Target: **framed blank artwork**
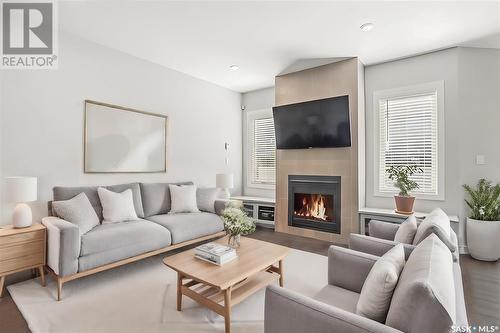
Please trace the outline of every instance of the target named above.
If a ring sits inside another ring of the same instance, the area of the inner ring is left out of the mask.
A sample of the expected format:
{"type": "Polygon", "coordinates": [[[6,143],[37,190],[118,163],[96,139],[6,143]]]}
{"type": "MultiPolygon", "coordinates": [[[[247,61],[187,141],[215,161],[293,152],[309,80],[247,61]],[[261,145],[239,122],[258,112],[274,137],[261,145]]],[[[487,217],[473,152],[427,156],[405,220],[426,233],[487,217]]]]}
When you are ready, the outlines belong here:
{"type": "Polygon", "coordinates": [[[93,101],[85,100],[84,152],[84,173],[155,173],[166,172],[167,167],[167,143],[168,117],[163,115],[151,113],[114,105],[93,101]]]}

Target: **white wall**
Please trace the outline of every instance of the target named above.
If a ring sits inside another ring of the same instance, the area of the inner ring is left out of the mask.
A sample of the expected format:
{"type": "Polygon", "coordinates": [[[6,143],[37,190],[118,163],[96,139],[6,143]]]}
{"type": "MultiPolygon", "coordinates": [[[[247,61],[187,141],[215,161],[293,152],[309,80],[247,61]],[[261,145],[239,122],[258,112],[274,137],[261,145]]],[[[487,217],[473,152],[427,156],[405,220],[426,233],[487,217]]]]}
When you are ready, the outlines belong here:
{"type": "Polygon", "coordinates": [[[275,190],[264,189],[247,186],[247,173],[246,164],[247,151],[248,149],[246,140],[246,113],[249,112],[266,109],[271,109],[275,104],[275,91],[274,87],[266,88],[244,93],[242,95],[242,104],[245,108],[242,121],[243,133],[243,194],[250,196],[255,196],[273,198],[275,197],[275,190]]]}
{"type": "MultiPolygon", "coordinates": [[[[60,34],[60,45],[59,70],[17,71],[4,71],[3,76],[3,124],[0,128],[3,148],[3,175],[29,175],[39,177],[39,201],[32,204],[35,220],[46,214],[46,202],[52,198],[51,188],[56,185],[71,186],[97,184],[110,184],[139,181],[149,182],[164,181],[193,180],[198,186],[215,186],[215,173],[229,170],[235,174],[235,194],[241,193],[242,175],[241,94],[105,47],[65,34],[60,34]],[[83,173],[83,121],[85,98],[162,114],[169,115],[168,152],[168,173],[146,174],[118,174],[104,175],[83,173]],[[230,143],[229,166],[225,166],[224,142],[230,143]]],[[[11,206],[7,205],[3,215],[8,217],[11,206]]],[[[9,219],[4,218],[1,223],[7,223],[9,219]]]]}
{"type": "MultiPolygon", "coordinates": [[[[499,128],[500,122],[500,50],[475,48],[458,48],[458,62],[459,68],[458,77],[459,81],[458,88],[460,119],[457,125],[459,133],[458,137],[459,147],[458,155],[460,172],[459,184],[475,184],[479,178],[486,178],[498,183],[500,179],[500,132],[499,128]],[[476,155],[484,155],[486,159],[486,165],[476,165],[476,155]]],[[[464,221],[467,214],[467,209],[463,201],[465,192],[459,188],[459,208],[458,212],[464,221]]],[[[462,224],[461,235],[464,239],[465,231],[464,224],[462,224]]]]}
{"type": "Polygon", "coordinates": [[[476,182],[478,178],[484,177],[499,181],[500,175],[500,155],[498,154],[500,114],[500,51],[491,49],[453,48],[447,50],[376,65],[365,67],[366,121],[366,207],[394,208],[393,198],[374,196],[374,122],[373,95],[374,91],[399,87],[434,81],[445,80],[445,197],[444,201],[422,200],[418,199],[415,206],[416,211],[429,211],[435,207],[441,207],[450,214],[459,215],[462,221],[460,229],[461,242],[464,243],[464,221],[466,214],[462,184],[476,182]],[[483,166],[474,165],[476,154],[486,154],[487,164],[483,166]]]}

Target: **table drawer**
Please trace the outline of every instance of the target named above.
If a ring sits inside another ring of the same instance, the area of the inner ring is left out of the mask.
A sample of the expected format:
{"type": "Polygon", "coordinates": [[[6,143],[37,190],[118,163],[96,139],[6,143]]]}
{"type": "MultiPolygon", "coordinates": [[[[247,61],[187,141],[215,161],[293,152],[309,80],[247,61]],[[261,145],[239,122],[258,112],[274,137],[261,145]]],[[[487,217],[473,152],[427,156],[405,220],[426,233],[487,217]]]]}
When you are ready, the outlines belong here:
{"type": "Polygon", "coordinates": [[[16,244],[7,247],[3,247],[0,252],[0,261],[17,258],[28,256],[35,253],[43,253],[44,251],[45,243],[42,239],[38,241],[26,243],[16,244]]]}
{"type": "Polygon", "coordinates": [[[6,273],[12,271],[20,270],[25,268],[29,268],[40,265],[44,265],[44,251],[36,253],[30,255],[19,258],[9,259],[0,261],[0,274],[6,273]]]}
{"type": "Polygon", "coordinates": [[[13,244],[20,243],[31,242],[43,240],[45,239],[45,231],[43,230],[37,230],[39,231],[28,232],[16,234],[13,235],[0,237],[0,248],[4,248],[5,246],[9,246],[13,244]]]}

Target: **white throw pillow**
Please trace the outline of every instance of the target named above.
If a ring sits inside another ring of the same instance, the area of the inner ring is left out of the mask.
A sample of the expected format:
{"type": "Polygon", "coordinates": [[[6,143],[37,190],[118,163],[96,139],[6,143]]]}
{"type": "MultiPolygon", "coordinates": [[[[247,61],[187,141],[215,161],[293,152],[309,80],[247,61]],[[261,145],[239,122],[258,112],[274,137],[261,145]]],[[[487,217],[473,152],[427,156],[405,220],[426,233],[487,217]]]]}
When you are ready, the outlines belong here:
{"type": "Polygon", "coordinates": [[[221,189],[215,188],[198,188],[196,194],[197,206],[200,211],[210,212],[211,213],[215,213],[215,202],[218,197],[220,190],[221,189]]]}
{"type": "Polygon", "coordinates": [[[103,210],[103,223],[111,223],[127,221],[134,220],[138,219],[134,206],[132,189],[128,189],[120,193],[114,192],[101,187],[98,188],[98,193],[101,203],[103,210]]]}
{"type": "Polygon", "coordinates": [[[394,241],[398,242],[399,243],[412,244],[417,230],[417,221],[414,215],[411,215],[401,224],[397,231],[395,235],[394,241]]]}
{"type": "Polygon", "coordinates": [[[86,194],[83,192],[68,200],[60,201],[52,201],[52,207],[54,212],[57,217],[72,223],[78,226],[81,235],[86,233],[99,224],[99,219],[86,194]]]}
{"type": "Polygon", "coordinates": [[[379,258],[370,271],[363,285],[356,308],[356,313],[367,318],[384,323],[389,309],[393,293],[398,281],[400,275],[405,263],[405,259],[404,248],[402,244],[398,244],[379,258]]]}
{"type": "Polygon", "coordinates": [[[171,203],[171,208],[169,214],[182,213],[188,213],[199,212],[197,205],[197,200],[196,195],[197,189],[195,185],[176,185],[170,184],[169,187],[170,191],[171,203]]]}

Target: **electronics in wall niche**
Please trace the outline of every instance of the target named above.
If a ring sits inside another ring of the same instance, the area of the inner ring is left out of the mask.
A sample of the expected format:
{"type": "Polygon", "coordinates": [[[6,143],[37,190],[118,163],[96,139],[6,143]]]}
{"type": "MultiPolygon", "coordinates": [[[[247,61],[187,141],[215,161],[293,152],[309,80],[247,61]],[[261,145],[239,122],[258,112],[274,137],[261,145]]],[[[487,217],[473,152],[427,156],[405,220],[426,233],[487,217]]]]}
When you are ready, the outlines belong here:
{"type": "Polygon", "coordinates": [[[351,136],[349,106],[349,99],[348,95],[334,97],[292,104],[273,107],[273,114],[277,149],[299,149],[326,148],[351,147],[351,136]]]}

